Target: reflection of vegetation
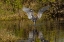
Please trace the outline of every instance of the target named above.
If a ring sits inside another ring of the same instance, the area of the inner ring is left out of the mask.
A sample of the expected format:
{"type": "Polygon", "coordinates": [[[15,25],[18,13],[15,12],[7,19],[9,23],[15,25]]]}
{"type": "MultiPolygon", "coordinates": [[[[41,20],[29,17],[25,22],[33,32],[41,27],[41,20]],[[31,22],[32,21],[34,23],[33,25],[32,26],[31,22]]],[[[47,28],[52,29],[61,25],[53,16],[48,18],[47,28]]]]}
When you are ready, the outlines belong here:
{"type": "MultiPolygon", "coordinates": [[[[5,41],[5,40],[8,40],[12,42],[12,41],[16,41],[17,39],[27,39],[28,36],[28,33],[31,30],[32,26],[28,24],[27,21],[25,22],[25,21],[22,22],[22,21],[20,21],[20,28],[19,28],[19,20],[16,20],[16,21],[0,21],[0,30],[1,32],[0,32],[0,36],[2,35],[2,37],[0,37],[2,40],[1,41],[5,41]],[[5,38],[7,38],[7,35],[10,35],[9,38],[12,38],[11,40],[10,39],[5,39],[5,38]],[[3,38],[3,36],[4,36],[5,38],[3,38]],[[14,35],[14,38],[13,38],[14,35]],[[5,40],[2,39],[5,39],[5,40]],[[24,24],[26,24],[24,25],[24,24]],[[3,34],[5,34],[3,35],[3,34]],[[24,22],[25,22],[25,23],[24,22]],[[31,26],[31,27],[30,26],[31,26]],[[2,33],[2,34],[1,34],[2,33]],[[5,35],[6,35],[6,36],[5,35]]],[[[58,41],[58,39],[61,39],[64,38],[64,32],[61,27],[60,28],[57,28],[57,26],[55,25],[56,23],[51,23],[52,25],[50,25],[50,22],[48,20],[47,23],[46,23],[46,21],[43,22],[44,24],[42,24],[39,26],[38,25],[36,26],[37,29],[42,31],[44,37],[46,40],[49,40],[50,42],[55,42],[55,41],[58,41]],[[49,23],[49,24],[46,24],[49,23]]],[[[40,40],[36,37],[36,42],[39,42],[40,40]]],[[[7,41],[6,41],[7,42],[7,41]]],[[[63,42],[63,41],[62,42],[63,42]]]]}
{"type": "MultiPolygon", "coordinates": [[[[25,14],[22,10],[22,6],[28,7],[33,9],[35,12],[35,16],[36,14],[40,8],[42,8],[44,6],[50,5],[50,9],[48,11],[44,12],[44,13],[41,19],[37,21],[37,24],[42,23],[44,24],[37,26],[36,27],[37,29],[42,31],[43,35],[44,35],[45,39],[49,40],[51,42],[55,42],[56,41],[57,42],[59,38],[60,39],[64,39],[63,37],[64,33],[64,23],[63,25],[64,21],[64,6],[63,8],[64,4],[64,1],[62,0],[0,0],[0,21],[1,19],[0,24],[0,29],[1,29],[3,29],[3,30],[1,30],[0,30],[1,32],[0,32],[0,36],[1,36],[1,33],[3,31],[4,30],[4,31],[4,33],[2,35],[4,36],[4,35],[8,35],[8,33],[6,33],[11,31],[13,32],[9,34],[12,36],[8,36],[12,38],[13,37],[15,38],[10,40],[10,39],[7,40],[14,41],[15,41],[18,36],[19,38],[17,39],[23,39],[21,38],[25,39],[26,38],[27,40],[28,35],[27,35],[29,31],[34,27],[32,25],[31,27],[32,21],[28,20],[26,15],[25,14]],[[6,22],[2,20],[12,20],[10,21],[6,21],[6,22]],[[5,31],[4,29],[5,29],[8,31],[5,31]],[[15,21],[16,19],[18,21],[15,21]],[[12,21],[13,19],[14,21],[12,21]],[[5,33],[7,34],[4,34],[5,33]]],[[[2,42],[6,40],[2,40],[6,38],[8,37],[6,36],[5,38],[3,37],[0,37],[0,42],[1,40],[2,42]]],[[[36,42],[39,42],[39,40],[36,40],[36,42]]]]}

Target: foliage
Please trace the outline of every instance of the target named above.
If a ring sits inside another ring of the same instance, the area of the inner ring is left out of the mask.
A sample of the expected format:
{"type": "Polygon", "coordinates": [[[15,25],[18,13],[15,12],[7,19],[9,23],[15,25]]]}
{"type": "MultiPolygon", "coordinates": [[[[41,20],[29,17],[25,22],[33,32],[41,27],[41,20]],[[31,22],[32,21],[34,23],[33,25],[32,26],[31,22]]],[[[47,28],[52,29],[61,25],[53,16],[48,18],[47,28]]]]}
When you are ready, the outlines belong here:
{"type": "MultiPolygon", "coordinates": [[[[60,28],[62,30],[63,32],[64,28],[63,30],[64,26],[63,28],[64,24],[62,24],[64,20],[64,0],[0,0],[0,20],[15,20],[13,21],[19,20],[17,24],[17,22],[11,22],[15,24],[12,24],[8,22],[8,24],[6,21],[6,24],[3,24],[4,22],[1,24],[0,22],[1,26],[0,24],[0,29],[2,28],[5,28],[3,25],[6,25],[6,29],[7,27],[8,29],[8,30],[13,32],[14,34],[13,36],[12,33],[8,32],[11,34],[6,33],[9,31],[4,30],[3,32],[3,29],[1,30],[0,31],[0,40],[6,42],[4,41],[10,40],[10,39],[5,39],[7,38],[11,38],[11,40],[11,42],[15,41],[13,40],[18,40],[16,38],[18,37],[16,36],[21,37],[23,36],[23,38],[27,38],[27,35],[25,34],[29,34],[26,32],[29,32],[33,26],[30,26],[30,23],[32,24],[32,20],[31,23],[30,20],[29,21],[26,15],[27,14],[23,12],[22,9],[23,6],[33,9],[35,12],[33,13],[37,14],[38,10],[43,7],[49,5],[50,7],[48,11],[44,12],[41,19],[39,20],[37,20],[37,24],[40,23],[45,23],[43,25],[35,27],[37,28],[37,29],[42,31],[44,35],[45,39],[50,40],[50,42],[53,42],[53,40],[58,32],[59,31],[56,29],[60,28]],[[59,28],[59,25],[58,26],[59,23],[59,21],[61,25],[59,28]],[[17,29],[20,28],[20,31],[17,29]],[[8,34],[9,36],[10,37],[7,36],[8,34]],[[55,24],[56,22],[57,24],[55,24]],[[2,26],[4,27],[1,27],[2,26]]],[[[36,42],[39,42],[39,40],[37,37],[36,42]]]]}
{"type": "Polygon", "coordinates": [[[1,38],[0,42],[1,42],[2,39],[2,42],[11,42],[15,41],[20,37],[16,37],[12,32],[11,34],[11,30],[9,33],[6,29],[0,29],[0,40],[1,38]]]}

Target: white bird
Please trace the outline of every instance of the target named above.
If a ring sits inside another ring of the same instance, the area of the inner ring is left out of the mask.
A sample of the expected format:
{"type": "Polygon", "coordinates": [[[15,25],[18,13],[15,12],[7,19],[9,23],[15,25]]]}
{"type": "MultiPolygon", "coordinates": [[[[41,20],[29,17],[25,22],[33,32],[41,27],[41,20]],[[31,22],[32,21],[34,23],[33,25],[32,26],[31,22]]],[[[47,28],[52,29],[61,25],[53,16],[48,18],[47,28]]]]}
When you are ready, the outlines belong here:
{"type": "Polygon", "coordinates": [[[50,6],[48,6],[50,5],[46,6],[40,9],[38,12],[37,16],[35,17],[32,9],[24,7],[23,6],[22,10],[27,13],[28,18],[32,20],[34,23],[35,24],[37,19],[40,19],[42,17],[42,13],[47,10],[48,10],[50,6]]]}

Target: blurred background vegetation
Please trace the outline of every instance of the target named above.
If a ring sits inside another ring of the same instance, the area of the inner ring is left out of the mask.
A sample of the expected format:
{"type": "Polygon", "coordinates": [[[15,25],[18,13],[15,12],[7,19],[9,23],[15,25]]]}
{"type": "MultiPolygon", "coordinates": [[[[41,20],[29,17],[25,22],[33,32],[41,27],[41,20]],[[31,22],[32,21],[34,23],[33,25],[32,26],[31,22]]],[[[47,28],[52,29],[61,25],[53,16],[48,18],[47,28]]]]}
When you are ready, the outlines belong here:
{"type": "MultiPolygon", "coordinates": [[[[36,27],[40,32],[41,30],[43,34],[45,39],[50,41],[51,42],[64,42],[64,35],[63,37],[64,33],[64,0],[0,0],[0,42],[15,42],[19,39],[27,39],[28,37],[28,32],[33,28],[32,23],[33,25],[32,21],[31,21],[27,18],[26,13],[22,11],[22,8],[23,6],[33,9],[35,14],[37,14],[38,10],[43,7],[49,5],[50,5],[50,7],[48,11],[44,12],[41,19],[37,21],[37,26],[36,27]],[[39,25],[40,22],[41,25],[39,25]]],[[[40,42],[38,41],[36,40],[36,42],[40,42]]]]}

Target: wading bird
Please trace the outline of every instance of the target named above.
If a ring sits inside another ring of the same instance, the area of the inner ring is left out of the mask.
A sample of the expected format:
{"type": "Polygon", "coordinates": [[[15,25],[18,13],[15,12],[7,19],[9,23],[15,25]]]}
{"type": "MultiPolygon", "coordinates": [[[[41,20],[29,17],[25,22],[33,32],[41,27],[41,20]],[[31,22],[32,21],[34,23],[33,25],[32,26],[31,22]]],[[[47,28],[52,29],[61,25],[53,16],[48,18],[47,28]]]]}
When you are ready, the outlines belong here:
{"type": "Polygon", "coordinates": [[[40,19],[42,17],[42,13],[47,10],[48,10],[50,6],[48,6],[50,5],[46,6],[40,9],[38,12],[37,16],[35,17],[33,13],[33,10],[29,8],[23,7],[22,10],[27,13],[28,18],[32,20],[34,23],[35,24],[37,19],[40,19]]]}

